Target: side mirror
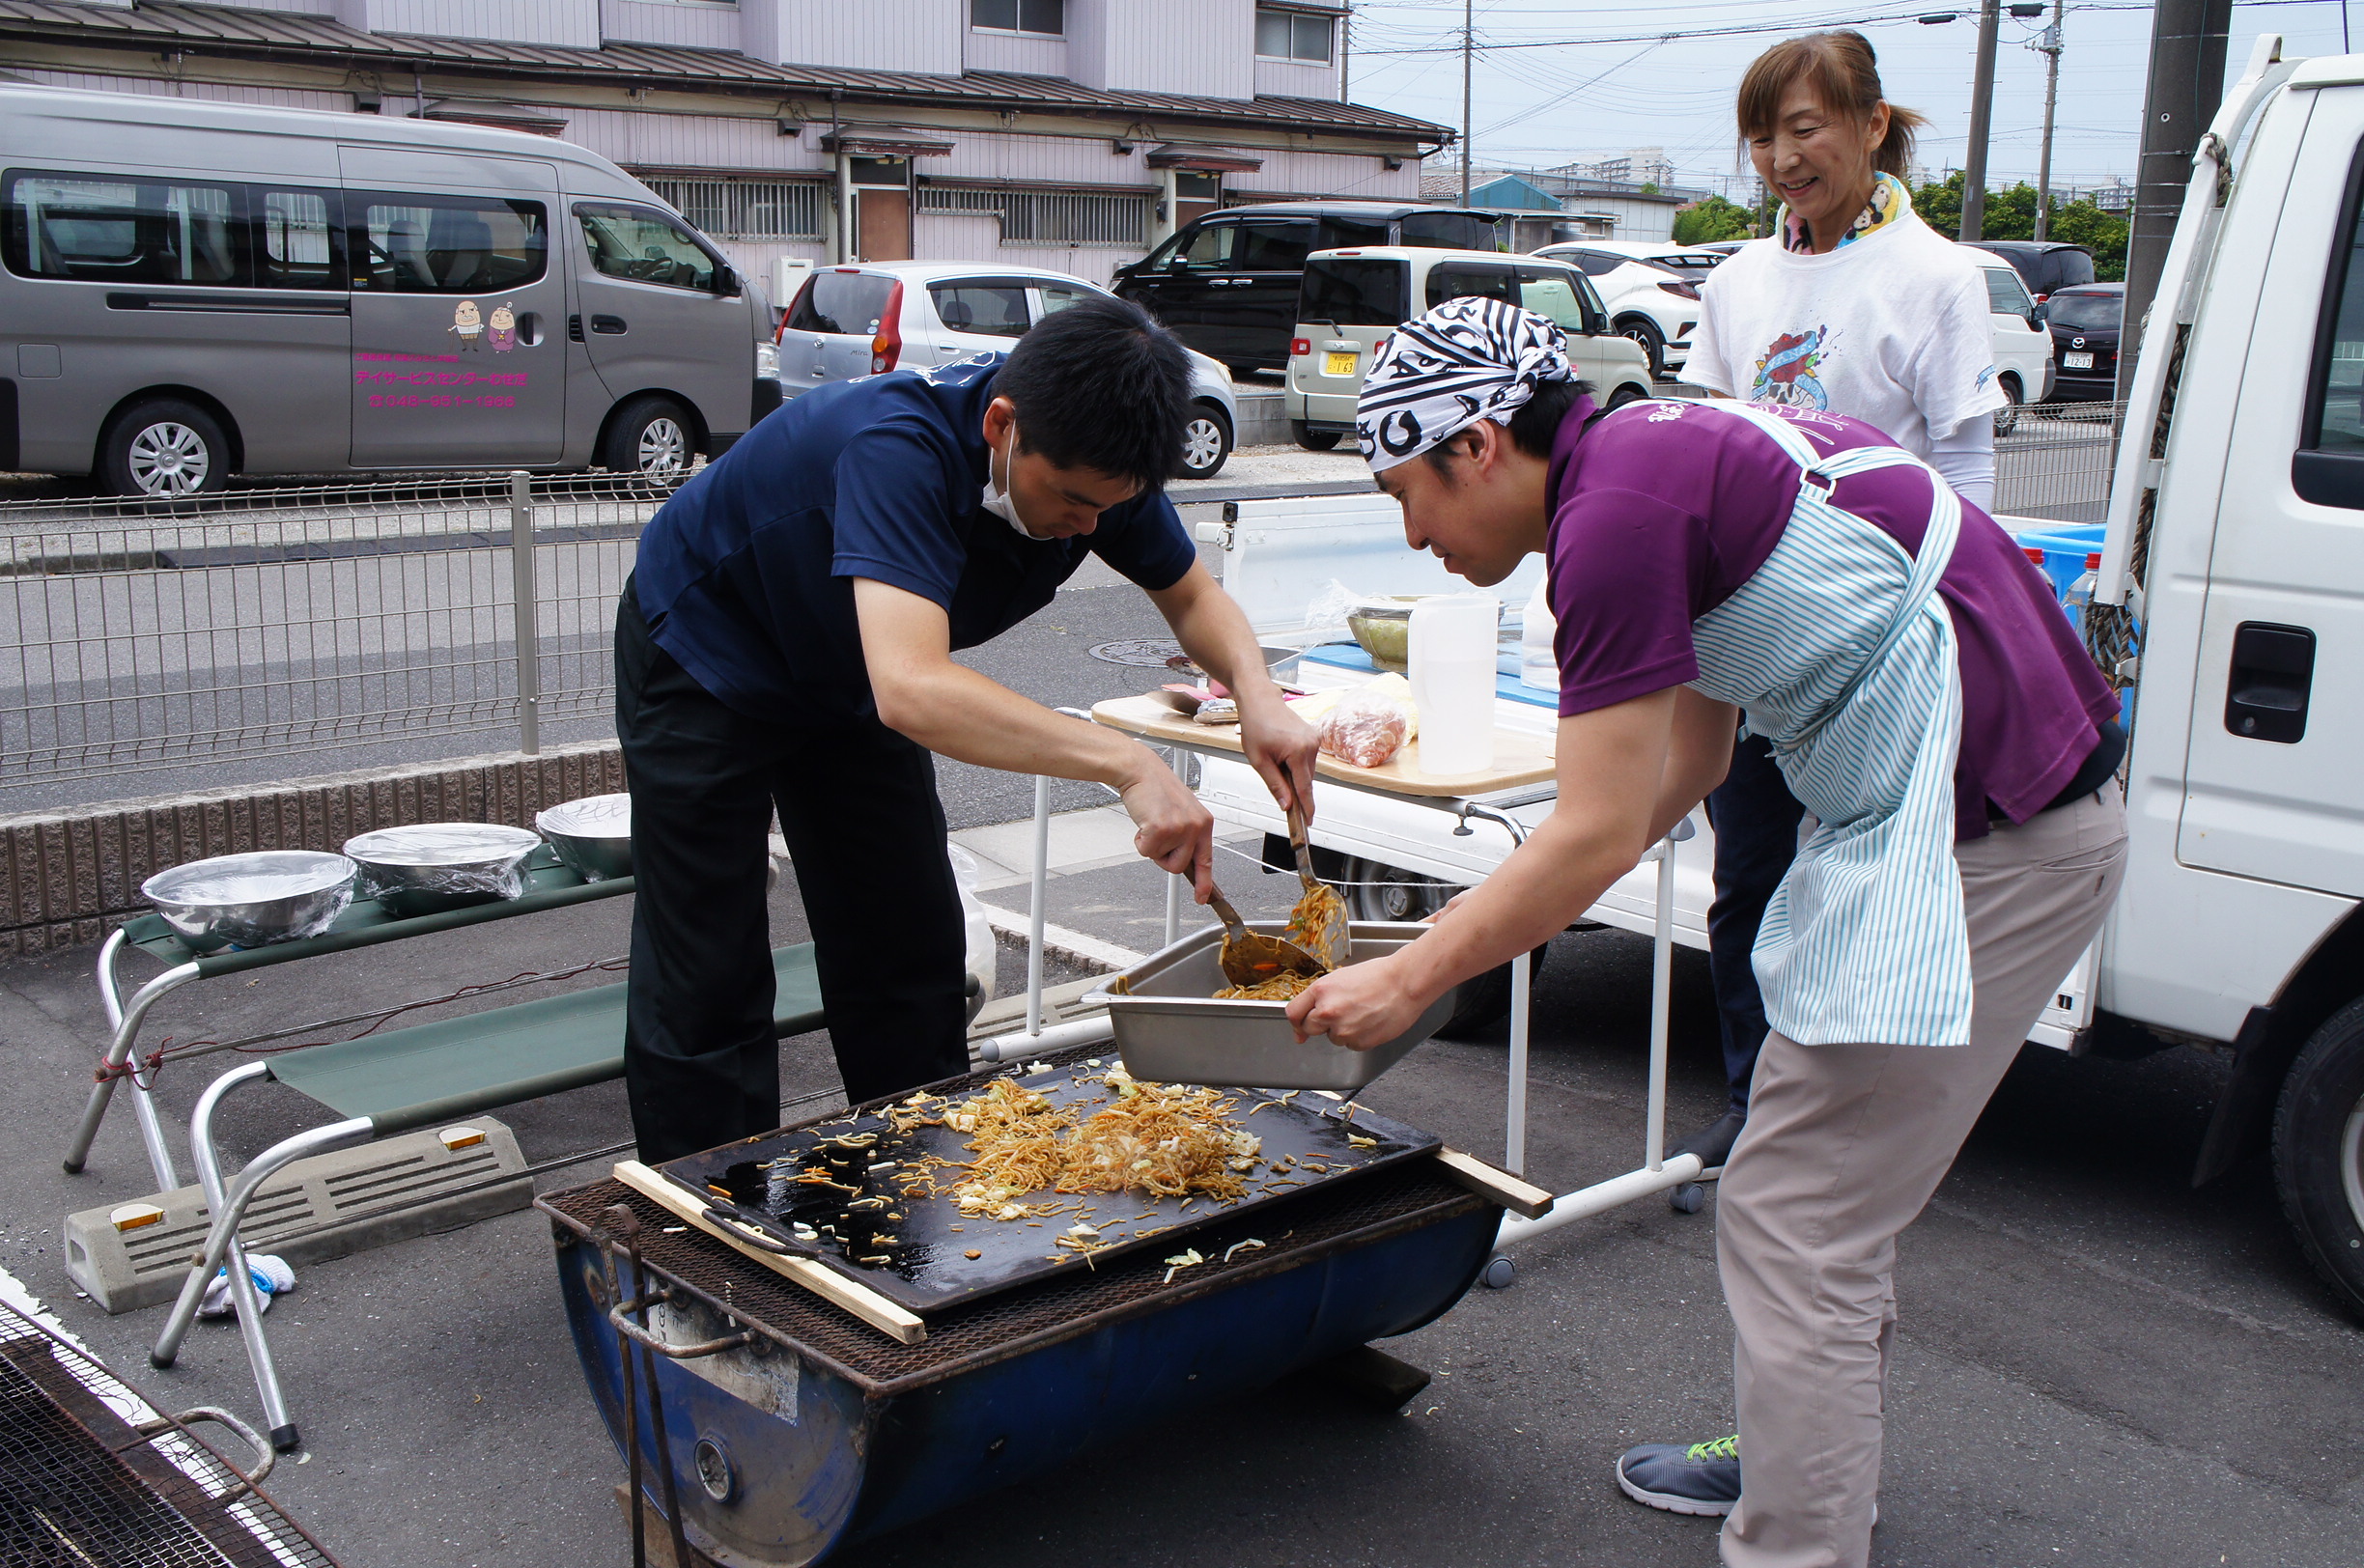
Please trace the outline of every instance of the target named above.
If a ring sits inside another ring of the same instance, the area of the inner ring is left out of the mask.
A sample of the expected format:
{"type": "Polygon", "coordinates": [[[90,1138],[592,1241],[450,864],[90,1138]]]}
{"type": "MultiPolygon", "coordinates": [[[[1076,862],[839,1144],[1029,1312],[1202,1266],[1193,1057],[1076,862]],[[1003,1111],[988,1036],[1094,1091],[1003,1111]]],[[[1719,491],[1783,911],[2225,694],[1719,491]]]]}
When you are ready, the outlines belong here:
{"type": "Polygon", "coordinates": [[[734,268],[726,264],[717,263],[712,281],[712,292],[718,297],[736,297],[741,294],[743,287],[741,278],[734,268]]]}
{"type": "Polygon", "coordinates": [[[2048,319],[2048,313],[2044,305],[2039,304],[2032,307],[2026,316],[2031,329],[2042,330],[2048,319]]]}

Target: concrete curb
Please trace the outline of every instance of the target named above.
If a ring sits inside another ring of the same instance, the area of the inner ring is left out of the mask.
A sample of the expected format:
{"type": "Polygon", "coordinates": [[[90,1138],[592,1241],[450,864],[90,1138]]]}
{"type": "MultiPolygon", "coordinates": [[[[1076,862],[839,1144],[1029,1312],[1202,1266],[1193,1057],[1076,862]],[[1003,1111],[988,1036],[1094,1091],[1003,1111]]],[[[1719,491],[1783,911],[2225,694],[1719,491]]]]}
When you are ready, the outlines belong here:
{"type": "Polygon", "coordinates": [[[509,752],[161,797],[100,802],[62,811],[0,817],[0,956],[30,955],[98,941],[113,927],[148,909],[138,890],[145,879],[174,865],[213,855],[271,849],[338,850],[350,836],[379,828],[433,821],[476,821],[530,827],[536,811],[564,800],[625,789],[620,751],[611,740],[555,746],[534,756],[509,752]]]}

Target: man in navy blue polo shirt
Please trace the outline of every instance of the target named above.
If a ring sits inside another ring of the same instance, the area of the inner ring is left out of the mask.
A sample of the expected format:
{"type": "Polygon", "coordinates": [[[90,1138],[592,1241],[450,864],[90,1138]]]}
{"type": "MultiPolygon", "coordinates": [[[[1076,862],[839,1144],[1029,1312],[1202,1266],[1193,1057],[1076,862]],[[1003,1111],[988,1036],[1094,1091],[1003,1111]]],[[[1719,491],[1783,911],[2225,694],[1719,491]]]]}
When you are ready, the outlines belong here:
{"type": "Polygon", "coordinates": [[[1192,371],[1186,350],[1135,305],[1092,298],[1045,319],[1004,354],[817,387],[775,411],[677,492],[646,528],[616,623],[617,721],[633,808],[635,896],[626,1047],[627,1083],[641,1158],[657,1162],[769,1131],[779,1123],[764,841],[775,806],[812,930],[833,1048],[851,1103],[966,1072],[964,933],[932,754],[996,769],[1102,782],[1119,790],[1143,855],[1211,892],[1212,817],[1152,751],[1112,731],[1052,713],[952,659],[1042,608],[1089,554],[1145,589],[1188,653],[1238,696],[1246,751],[1281,803],[1309,798],[1315,742],[1270,683],[1246,618],[1205,571],[1162,487],[1181,448],[1192,371]]]}

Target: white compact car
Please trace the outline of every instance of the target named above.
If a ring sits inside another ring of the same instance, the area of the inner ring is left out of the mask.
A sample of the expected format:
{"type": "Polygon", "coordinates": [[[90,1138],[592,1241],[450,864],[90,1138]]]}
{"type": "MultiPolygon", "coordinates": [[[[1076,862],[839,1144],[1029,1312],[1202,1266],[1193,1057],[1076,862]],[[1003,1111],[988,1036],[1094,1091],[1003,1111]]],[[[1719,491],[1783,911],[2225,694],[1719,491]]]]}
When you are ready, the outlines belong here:
{"type": "Polygon", "coordinates": [[[1636,241],[1584,240],[1542,246],[1534,254],[1573,264],[1590,277],[1609,312],[1616,330],[1643,347],[1653,378],[1667,379],[1687,363],[1691,336],[1700,319],[1699,281],[1725,258],[1720,253],[1672,244],[1636,241]]]}
{"type": "MultiPolygon", "coordinates": [[[[812,272],[782,316],[775,337],[777,376],[784,401],[818,385],[899,368],[928,368],[990,350],[1004,350],[1035,322],[1088,295],[1114,296],[1082,278],[1046,269],[968,263],[888,262],[821,267],[812,272]]],[[[1214,359],[1191,350],[1194,368],[1193,406],[1177,471],[1183,479],[1210,479],[1223,469],[1234,443],[1238,413],[1227,371],[1214,359]]]]}
{"type": "Polygon", "coordinates": [[[2052,335],[2039,307],[2012,265],[1990,252],[1965,244],[1957,247],[1978,263],[1986,285],[1993,326],[1996,378],[2009,403],[1994,414],[1996,434],[2008,435],[2016,428],[2023,405],[2044,401],[2051,393],[2055,369],[2052,335]]]}

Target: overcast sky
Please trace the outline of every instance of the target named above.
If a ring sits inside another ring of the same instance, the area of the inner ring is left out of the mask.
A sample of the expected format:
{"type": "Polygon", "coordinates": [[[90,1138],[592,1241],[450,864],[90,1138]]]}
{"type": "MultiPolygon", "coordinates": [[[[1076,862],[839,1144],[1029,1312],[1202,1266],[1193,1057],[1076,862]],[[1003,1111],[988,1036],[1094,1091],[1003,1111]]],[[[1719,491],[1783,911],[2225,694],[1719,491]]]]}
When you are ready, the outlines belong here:
{"type": "MultiPolygon", "coordinates": [[[[1615,5],[1590,0],[1476,0],[1475,158],[1489,166],[1542,166],[1618,155],[1635,147],[1663,146],[1682,176],[1737,171],[1731,93],[1751,59],[1779,38],[1838,25],[1855,24],[1875,46],[1888,98],[1928,114],[1919,158],[1931,172],[1960,166],[1964,155],[1977,27],[1975,0],[1643,0],[1615,5]],[[1947,25],[1920,25],[1913,16],[1961,11],[1947,25]]],[[[2066,10],[2054,157],[2055,185],[2092,185],[2133,175],[2153,7],[2121,0],[2096,0],[2066,10]]],[[[1459,43],[1463,0],[1355,0],[1350,95],[1354,100],[1458,126],[1462,119],[1459,43]]],[[[2007,3],[2000,38],[1989,177],[1999,185],[2037,176],[2046,70],[2043,56],[2029,49],[2044,23],[2012,19],[2007,3]]],[[[2235,0],[2228,78],[2237,74],[2258,34],[2278,30],[2288,57],[2341,53],[2343,10],[2364,45],[2364,0],[2235,0]]]]}

